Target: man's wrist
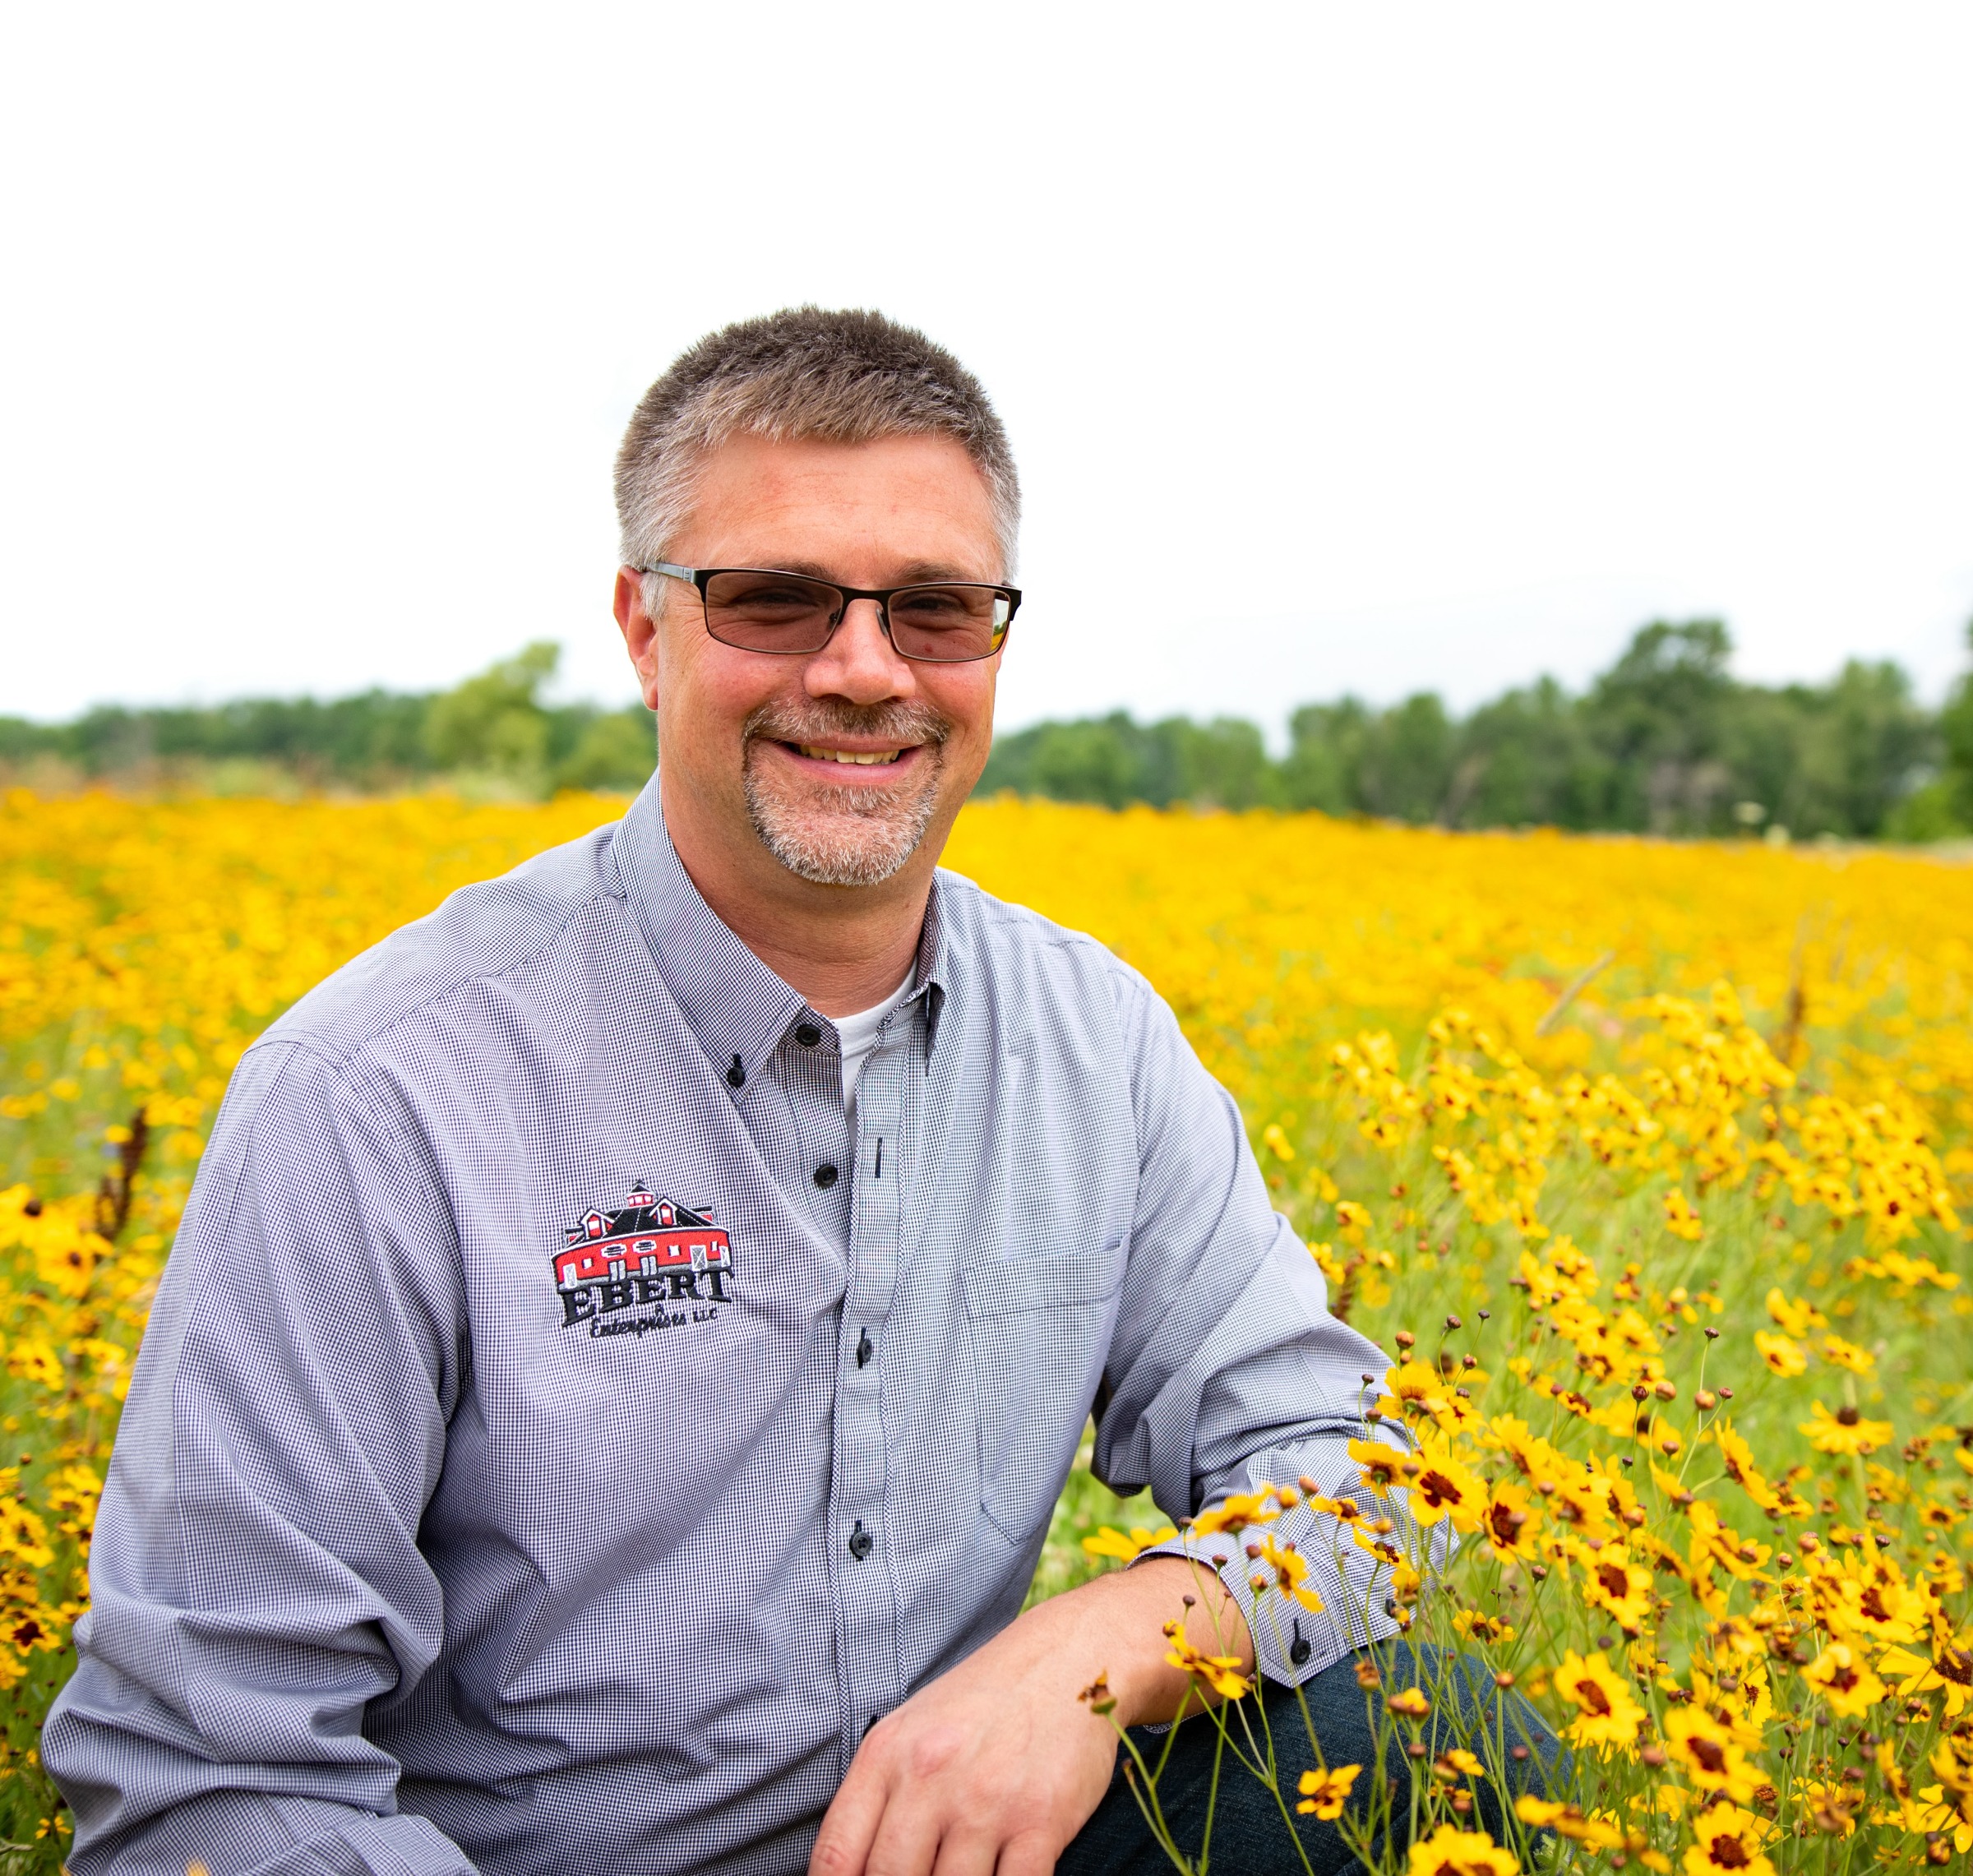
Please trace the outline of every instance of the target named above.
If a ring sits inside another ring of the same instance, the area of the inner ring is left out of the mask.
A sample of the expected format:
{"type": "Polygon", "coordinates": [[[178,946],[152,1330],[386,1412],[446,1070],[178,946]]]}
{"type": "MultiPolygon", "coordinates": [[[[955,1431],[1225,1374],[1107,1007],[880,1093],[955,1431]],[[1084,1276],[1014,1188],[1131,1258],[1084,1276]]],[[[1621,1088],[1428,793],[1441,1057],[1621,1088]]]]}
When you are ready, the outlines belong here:
{"type": "MultiPolygon", "coordinates": [[[[1175,1645],[1164,1624],[1180,1622],[1187,1639],[1199,1653],[1231,1658],[1243,1674],[1251,1673],[1254,1653],[1247,1624],[1237,1602],[1211,1568],[1189,1559],[1168,1555],[1148,1558],[1125,1571],[1103,1577],[1057,1600],[1053,1618],[1072,1624],[1077,1672],[1088,1681],[1102,1674],[1116,1703],[1111,1717],[1122,1726],[1168,1723],[1178,1715],[1191,1687],[1190,1675],[1168,1660],[1175,1645]]],[[[1200,1694],[1192,1690],[1190,1706],[1196,1711],[1200,1694]]]]}

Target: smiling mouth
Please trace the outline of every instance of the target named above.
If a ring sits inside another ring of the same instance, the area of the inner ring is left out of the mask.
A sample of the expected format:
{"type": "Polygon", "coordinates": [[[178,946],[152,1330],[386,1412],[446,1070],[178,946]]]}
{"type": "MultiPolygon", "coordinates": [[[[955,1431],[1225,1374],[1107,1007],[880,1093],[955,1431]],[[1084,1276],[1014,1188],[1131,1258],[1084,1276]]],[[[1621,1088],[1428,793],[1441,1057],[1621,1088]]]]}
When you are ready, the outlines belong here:
{"type": "Polygon", "coordinates": [[[803,743],[792,745],[801,755],[811,759],[853,765],[882,765],[895,763],[906,751],[901,749],[866,752],[834,749],[803,743]]]}

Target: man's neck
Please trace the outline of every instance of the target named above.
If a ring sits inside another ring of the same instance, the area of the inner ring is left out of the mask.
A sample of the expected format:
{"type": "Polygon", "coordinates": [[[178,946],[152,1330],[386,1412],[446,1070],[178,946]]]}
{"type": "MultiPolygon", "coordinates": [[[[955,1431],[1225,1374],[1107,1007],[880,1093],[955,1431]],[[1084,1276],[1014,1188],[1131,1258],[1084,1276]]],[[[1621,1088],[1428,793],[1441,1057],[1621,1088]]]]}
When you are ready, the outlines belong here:
{"type": "Polygon", "coordinates": [[[707,824],[687,795],[665,790],[661,769],[660,792],[667,831],[687,876],[714,913],[769,968],[805,997],[818,1013],[833,1018],[871,1009],[894,991],[910,973],[919,944],[936,865],[936,848],[930,839],[892,879],[869,887],[829,887],[804,880],[777,862],[750,830],[737,841],[707,824]]]}

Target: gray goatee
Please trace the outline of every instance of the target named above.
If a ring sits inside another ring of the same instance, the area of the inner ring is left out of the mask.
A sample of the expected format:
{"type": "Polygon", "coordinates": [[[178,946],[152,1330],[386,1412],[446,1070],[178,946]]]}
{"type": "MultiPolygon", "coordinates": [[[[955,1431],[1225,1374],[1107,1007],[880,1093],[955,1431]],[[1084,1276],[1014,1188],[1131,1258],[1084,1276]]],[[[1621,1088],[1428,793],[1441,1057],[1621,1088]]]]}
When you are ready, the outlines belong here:
{"type": "Polygon", "coordinates": [[[788,871],[814,884],[843,886],[871,885],[892,877],[915,853],[939,805],[950,721],[922,704],[899,703],[866,708],[812,700],[802,706],[783,701],[761,706],[744,724],[743,785],[751,824],[764,845],[788,871]],[[840,737],[925,745],[926,756],[894,788],[796,784],[758,758],[761,742],[825,743],[840,737]]]}

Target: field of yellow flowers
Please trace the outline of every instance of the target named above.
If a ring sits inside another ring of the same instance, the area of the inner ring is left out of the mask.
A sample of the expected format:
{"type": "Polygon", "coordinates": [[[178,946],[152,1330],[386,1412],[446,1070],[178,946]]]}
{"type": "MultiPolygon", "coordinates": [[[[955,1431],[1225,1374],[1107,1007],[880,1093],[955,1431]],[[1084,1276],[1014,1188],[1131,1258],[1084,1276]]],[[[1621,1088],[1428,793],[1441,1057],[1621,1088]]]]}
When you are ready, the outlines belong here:
{"type": "MultiPolygon", "coordinates": [[[[1338,1536],[1380,1559],[1376,1593],[1413,1636],[1476,1652],[1499,1688],[1530,1697],[1571,1744],[1571,1780],[1482,1827],[1475,1793],[1514,1782],[1499,1730],[1448,1744],[1427,1687],[1365,1688],[1411,1764],[1409,1876],[1498,1876],[1556,1857],[1702,1876],[1953,1863],[1973,1851],[1973,1634],[1965,1581],[1973,1523],[1973,1268],[1961,1218],[1973,1201],[1973,870],[1911,856],[1404,829],[1296,816],[1109,812],[1007,799],[967,810],[948,863],[1111,945],[1150,975],[1243,1107],[1270,1181],[1328,1278],[1333,1305],[1391,1351],[1391,1372],[1366,1393],[1361,1497],[1333,1503],[1338,1536]],[[1419,1567],[1446,1527],[1459,1548],[1442,1576],[1419,1567]],[[1402,1448],[1371,1438],[1378,1417],[1407,1426],[1402,1448]]],[[[272,1016],[340,962],[444,895],[619,812],[603,797],[474,807],[439,797],[351,804],[33,797],[0,800],[0,1679],[9,1713],[0,1771],[0,1869],[54,1869],[67,1824],[34,1756],[35,1726],[67,1667],[96,1497],[149,1299],[230,1068],[272,1016]]],[[[1063,1499],[1037,1594],[1128,1559],[1160,1521],[1079,1475],[1063,1499]]],[[[1368,1835],[1384,1774],[1342,1766],[1282,1800],[1368,1835]]],[[[1300,1572],[1264,1528],[1299,1486],[1287,1480],[1244,1510],[1258,1578],[1287,1610],[1300,1572]]],[[[1267,1745],[1233,1722],[1228,1776],[1272,1776],[1267,1745]]]]}

